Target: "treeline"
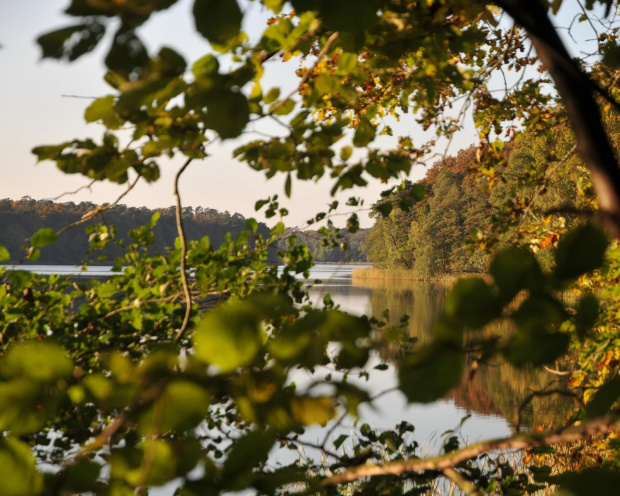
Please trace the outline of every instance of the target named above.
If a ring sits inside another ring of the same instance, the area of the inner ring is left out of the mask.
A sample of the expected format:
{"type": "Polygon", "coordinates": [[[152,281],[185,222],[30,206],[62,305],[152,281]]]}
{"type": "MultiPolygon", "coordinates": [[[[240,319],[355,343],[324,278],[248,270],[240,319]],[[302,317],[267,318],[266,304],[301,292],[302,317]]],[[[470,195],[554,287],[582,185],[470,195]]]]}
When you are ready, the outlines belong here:
{"type": "MultiPolygon", "coordinates": [[[[159,212],[161,216],[154,228],[154,242],[148,250],[152,253],[164,253],[166,248],[173,245],[178,236],[175,207],[156,209],[129,207],[125,205],[115,205],[100,216],[84,225],[78,226],[63,233],[56,242],[43,248],[39,259],[32,263],[47,265],[71,265],[84,263],[89,247],[89,237],[85,232],[85,226],[101,222],[119,227],[115,238],[130,243],[129,231],[150,222],[154,213],[159,212]]],[[[72,203],[57,203],[50,200],[36,200],[24,196],[21,200],[0,199],[0,245],[8,249],[11,257],[8,263],[30,262],[23,260],[28,239],[41,228],[50,228],[57,231],[79,220],[97,206],[90,202],[72,203]]],[[[198,240],[205,236],[209,237],[212,247],[220,247],[228,233],[233,237],[246,228],[246,218],[238,213],[220,212],[214,209],[199,207],[183,207],[184,229],[188,240],[198,240]]],[[[315,230],[297,234],[298,242],[305,242],[316,261],[337,263],[366,260],[362,251],[365,239],[364,231],[347,235],[342,239],[351,249],[343,250],[320,245],[322,237],[315,230]]],[[[109,242],[103,254],[99,253],[88,261],[92,264],[110,264],[113,259],[122,253],[122,247],[109,242]],[[108,256],[105,260],[97,260],[100,255],[108,256]]],[[[260,222],[256,233],[269,237],[269,226],[260,222]]],[[[270,258],[275,262],[277,258],[274,248],[270,258]]]]}
{"type": "Polygon", "coordinates": [[[343,229],[337,233],[339,238],[335,242],[336,246],[332,246],[326,237],[316,231],[294,231],[294,235],[297,239],[299,243],[305,243],[316,262],[331,263],[362,263],[367,262],[366,243],[367,234],[371,229],[361,229],[354,233],[350,233],[343,229]]]}
{"type": "MultiPolygon", "coordinates": [[[[368,260],[379,268],[408,269],[422,277],[459,272],[481,272],[487,269],[490,254],[502,247],[510,245],[529,245],[544,265],[551,263],[551,253],[561,234],[597,207],[587,170],[574,153],[574,139],[570,131],[558,126],[553,136],[526,135],[504,144],[501,153],[504,164],[499,170],[485,170],[476,163],[476,149],[471,147],[435,163],[429,170],[424,179],[417,183],[406,183],[405,187],[374,205],[375,224],[367,236],[368,260]],[[424,198],[409,207],[412,191],[424,191],[424,198]]],[[[617,120],[609,125],[610,138],[617,148],[620,143],[617,120]]]]}
{"type": "MultiPolygon", "coordinates": [[[[8,249],[11,255],[10,263],[17,263],[23,258],[26,239],[42,228],[50,228],[57,231],[79,220],[97,206],[91,202],[72,203],[58,203],[48,200],[35,200],[28,197],[16,201],[8,199],[0,200],[0,244],[8,249]]],[[[154,213],[158,212],[162,215],[154,228],[154,242],[148,250],[153,253],[164,253],[167,246],[172,246],[178,235],[176,223],[175,207],[156,209],[129,207],[125,205],[116,205],[86,224],[104,223],[119,227],[115,238],[130,243],[129,231],[150,222],[154,213]]],[[[246,219],[238,213],[220,212],[214,209],[198,207],[183,207],[184,229],[188,240],[198,240],[205,236],[210,238],[212,246],[217,247],[224,242],[226,234],[230,233],[234,236],[246,228],[245,223],[246,219]]],[[[63,233],[56,242],[42,249],[37,264],[73,265],[82,263],[89,248],[89,241],[84,226],[78,226],[63,233]]],[[[122,253],[122,247],[109,242],[104,253],[112,259],[122,253]]],[[[264,236],[269,236],[269,229],[263,222],[258,225],[258,232],[264,236]]],[[[109,264],[109,259],[100,263],[109,264]]]]}

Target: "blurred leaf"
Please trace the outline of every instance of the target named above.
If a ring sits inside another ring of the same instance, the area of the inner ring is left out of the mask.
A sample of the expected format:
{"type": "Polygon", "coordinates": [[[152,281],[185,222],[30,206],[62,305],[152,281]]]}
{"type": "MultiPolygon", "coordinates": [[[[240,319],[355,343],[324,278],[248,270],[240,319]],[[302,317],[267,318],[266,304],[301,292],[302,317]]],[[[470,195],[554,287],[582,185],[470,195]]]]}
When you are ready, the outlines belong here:
{"type": "Polygon", "coordinates": [[[405,358],[399,369],[399,387],[410,402],[430,403],[443,397],[453,388],[459,384],[464,370],[465,362],[464,354],[461,349],[450,343],[436,342],[423,347],[410,356],[405,358]]]}
{"type": "Polygon", "coordinates": [[[224,45],[239,34],[243,15],[236,0],[195,0],[193,10],[194,19],[197,31],[210,42],[220,45],[224,45]]]}
{"type": "Polygon", "coordinates": [[[69,378],[73,372],[73,362],[61,347],[53,343],[42,341],[31,341],[16,345],[9,350],[0,362],[0,372],[3,377],[10,378],[22,377],[39,381],[53,381],[69,378]]]}
{"type": "Polygon", "coordinates": [[[88,22],[90,23],[81,24],[60,29],[43,35],[37,38],[37,42],[41,48],[43,58],[50,58],[61,59],[65,58],[70,61],[74,61],[82,55],[91,51],[95,48],[105,33],[105,27],[101,24],[97,22],[88,22]]]}
{"type": "Polygon", "coordinates": [[[496,297],[492,289],[483,279],[477,278],[465,278],[459,280],[447,294],[445,304],[445,314],[470,328],[481,328],[499,316],[500,312],[500,307],[496,297]]]}
{"type": "Polygon", "coordinates": [[[207,115],[204,121],[205,126],[216,131],[222,139],[226,139],[238,137],[242,132],[249,121],[249,110],[247,98],[242,93],[231,91],[219,92],[208,96],[207,101],[207,115]]]}
{"type": "Polygon", "coordinates": [[[65,476],[63,484],[63,489],[78,493],[90,492],[98,489],[99,484],[97,480],[101,471],[101,465],[93,461],[85,459],[78,459],[75,463],[69,466],[65,471],[65,476]]]}
{"type": "Polygon", "coordinates": [[[586,406],[584,411],[586,418],[594,418],[608,413],[612,406],[617,402],[620,397],[620,377],[615,377],[600,387],[594,394],[592,398],[586,406]]]}
{"type": "Polygon", "coordinates": [[[374,125],[366,118],[362,118],[356,128],[353,139],[353,144],[355,147],[362,148],[367,146],[375,139],[376,133],[376,129],[374,125]]]}
{"type": "Polygon", "coordinates": [[[555,494],[559,496],[616,496],[620,485],[620,471],[600,468],[587,468],[578,472],[567,472],[550,477],[549,480],[552,484],[557,484],[560,488],[555,494]]]}
{"type": "Polygon", "coordinates": [[[148,65],[150,61],[146,48],[141,41],[136,35],[133,29],[121,26],[116,33],[114,37],[112,46],[105,58],[105,63],[108,69],[119,74],[128,80],[133,75],[141,76],[148,65]]]}
{"type": "Polygon", "coordinates": [[[503,354],[510,363],[518,367],[522,367],[528,365],[540,366],[554,361],[566,353],[570,340],[569,334],[558,332],[550,332],[542,328],[529,328],[527,329],[519,330],[508,343],[503,350],[503,354]]]}
{"type": "Polygon", "coordinates": [[[234,442],[226,460],[223,469],[222,479],[227,484],[229,489],[233,489],[246,486],[240,483],[243,477],[251,473],[253,469],[261,463],[267,460],[268,454],[275,442],[276,438],[272,432],[250,432],[250,433],[238,439],[234,442]]]}
{"type": "Polygon", "coordinates": [[[0,438],[0,493],[4,496],[36,496],[42,493],[43,487],[43,475],[37,471],[35,460],[28,445],[13,437],[0,438]]]}
{"type": "Polygon", "coordinates": [[[561,239],[558,245],[556,256],[556,267],[553,274],[559,279],[572,279],[598,268],[602,265],[604,254],[608,244],[607,238],[605,234],[601,229],[590,223],[584,225],[572,230],[561,239]]]}
{"type": "Polygon", "coordinates": [[[54,230],[50,228],[42,228],[37,231],[31,238],[31,245],[34,247],[40,247],[48,245],[53,243],[57,241],[58,236],[54,230]]]}
{"type": "Polygon", "coordinates": [[[172,432],[184,432],[194,428],[205,419],[210,405],[210,396],[201,386],[185,381],[177,380],[170,383],[158,400],[142,419],[141,431],[146,434],[153,424],[154,417],[159,418],[159,432],[163,433],[172,432]]]}
{"type": "Polygon", "coordinates": [[[614,45],[605,50],[602,61],[603,64],[611,69],[617,69],[620,65],[620,46],[614,45]]]}
{"type": "Polygon", "coordinates": [[[305,396],[297,396],[291,399],[291,408],[293,416],[297,422],[303,425],[319,424],[323,426],[336,415],[336,406],[333,398],[326,396],[319,396],[315,397],[305,396]]]}
{"type": "Polygon", "coordinates": [[[113,95],[107,95],[109,96],[102,97],[95,100],[87,108],[84,117],[87,122],[93,122],[101,120],[106,127],[110,129],[117,129],[122,126],[123,122],[124,122],[117,114],[114,107],[115,99],[113,95]]]}
{"type": "Polygon", "coordinates": [[[10,260],[10,254],[6,247],[0,245],[0,263],[3,262],[10,260]]]}
{"type": "Polygon", "coordinates": [[[586,293],[579,301],[576,307],[575,323],[580,339],[584,339],[586,333],[594,327],[599,315],[599,303],[597,297],[590,293],[586,293]]]}
{"type": "Polygon", "coordinates": [[[222,373],[229,373],[234,371],[237,367],[250,364],[254,359],[262,347],[263,339],[262,322],[268,318],[290,310],[290,304],[288,299],[280,297],[257,297],[239,301],[232,301],[220,306],[206,314],[198,325],[193,337],[196,357],[206,363],[216,365],[222,373]]]}
{"type": "Polygon", "coordinates": [[[528,250],[523,248],[511,247],[500,252],[494,257],[490,267],[490,272],[493,277],[498,288],[502,300],[507,302],[513,299],[521,290],[528,289],[531,291],[539,291],[544,285],[544,276],[534,255],[528,250]]]}

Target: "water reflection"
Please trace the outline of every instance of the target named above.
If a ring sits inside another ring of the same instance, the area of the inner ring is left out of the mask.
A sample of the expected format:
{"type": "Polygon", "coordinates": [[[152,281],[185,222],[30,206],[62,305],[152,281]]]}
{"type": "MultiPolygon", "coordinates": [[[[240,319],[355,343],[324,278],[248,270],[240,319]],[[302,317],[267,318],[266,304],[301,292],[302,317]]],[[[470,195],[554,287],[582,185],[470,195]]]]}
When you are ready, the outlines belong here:
{"type": "MultiPolygon", "coordinates": [[[[417,423],[410,419],[417,427],[435,428],[429,432],[447,428],[465,414],[474,414],[471,424],[475,424],[472,434],[487,437],[492,430],[494,435],[505,435],[510,431],[515,414],[523,400],[533,391],[543,389],[551,384],[557,387],[557,377],[544,371],[529,369],[518,370],[498,359],[493,363],[480,367],[443,401],[423,407],[406,405],[402,398],[390,395],[379,406],[383,412],[378,417],[372,412],[366,412],[376,421],[387,427],[392,427],[391,423],[384,425],[393,415],[395,421],[403,418],[402,414],[418,417],[417,423]],[[433,425],[424,425],[429,416],[433,418],[433,425]]],[[[324,266],[314,269],[311,277],[319,278],[324,282],[311,289],[311,297],[317,305],[326,293],[347,312],[382,317],[385,310],[389,309],[388,322],[397,326],[402,315],[409,315],[409,321],[406,330],[408,336],[424,344],[432,339],[433,326],[443,306],[449,286],[413,281],[351,280],[352,266],[324,266]]],[[[540,425],[552,426],[565,420],[572,403],[565,397],[553,395],[534,399],[521,413],[521,425],[528,430],[540,425]]],[[[397,347],[381,351],[377,361],[395,362],[401,351],[397,347]]],[[[370,386],[377,390],[396,379],[375,374],[371,378],[370,386]]],[[[500,334],[511,332],[507,324],[499,324],[486,331],[500,334]]]]}

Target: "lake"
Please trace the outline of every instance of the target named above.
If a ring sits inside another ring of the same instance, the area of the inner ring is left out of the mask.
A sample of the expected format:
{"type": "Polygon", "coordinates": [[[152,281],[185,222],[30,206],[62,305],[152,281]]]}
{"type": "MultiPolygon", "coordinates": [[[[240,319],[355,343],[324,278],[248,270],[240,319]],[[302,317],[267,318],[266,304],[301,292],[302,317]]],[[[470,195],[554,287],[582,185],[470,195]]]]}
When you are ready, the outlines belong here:
{"type": "MultiPolygon", "coordinates": [[[[479,368],[473,377],[443,399],[427,405],[408,404],[400,393],[394,392],[383,395],[371,405],[361,405],[360,420],[376,428],[393,428],[403,420],[415,425],[415,439],[432,454],[440,450],[445,437],[443,433],[451,431],[449,435],[457,434],[465,442],[510,435],[512,431],[511,424],[514,413],[523,399],[533,390],[542,388],[558,378],[546,372],[527,370],[517,371],[500,360],[479,368]]],[[[390,309],[390,321],[396,325],[404,313],[410,317],[406,334],[422,343],[431,340],[433,324],[442,309],[447,289],[444,285],[410,281],[352,280],[353,269],[365,266],[322,264],[311,269],[310,279],[323,281],[313,285],[309,292],[314,304],[319,307],[325,294],[329,294],[342,310],[354,314],[381,317],[386,309],[390,309]]],[[[369,364],[370,378],[366,380],[354,379],[351,373],[351,381],[369,390],[373,396],[396,386],[396,375],[392,364],[400,349],[381,350],[373,355],[369,364]],[[390,363],[386,371],[372,369],[379,363],[390,363]]],[[[564,420],[569,407],[566,399],[552,396],[534,400],[522,415],[522,425],[528,429],[544,424],[548,426],[559,420],[564,420]]],[[[86,277],[111,275],[110,267],[90,267],[87,272],[71,266],[20,266],[19,268],[46,274],[80,275],[86,277]]],[[[322,443],[325,430],[320,428],[308,428],[304,437],[307,442],[322,443]]],[[[344,433],[352,433],[354,419],[347,419],[332,434],[332,440],[344,433]]],[[[297,370],[290,378],[300,385],[317,377],[297,370]]]]}

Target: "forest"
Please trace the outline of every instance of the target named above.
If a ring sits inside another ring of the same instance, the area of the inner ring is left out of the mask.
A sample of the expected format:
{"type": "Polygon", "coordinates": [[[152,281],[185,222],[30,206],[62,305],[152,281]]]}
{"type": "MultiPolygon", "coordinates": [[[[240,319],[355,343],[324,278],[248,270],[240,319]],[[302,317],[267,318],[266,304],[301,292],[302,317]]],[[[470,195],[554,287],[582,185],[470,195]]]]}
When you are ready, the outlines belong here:
{"type": "MultiPolygon", "coordinates": [[[[123,254],[123,247],[131,242],[129,232],[149,223],[154,214],[158,213],[160,217],[153,229],[153,242],[148,249],[149,254],[164,253],[166,247],[173,245],[177,235],[175,206],[161,209],[138,208],[117,204],[100,216],[110,226],[114,226],[117,243],[107,244],[104,250],[95,257],[86,258],[90,248],[89,237],[96,222],[92,220],[85,225],[91,228],[75,229],[44,249],[36,260],[25,257],[24,247],[31,236],[40,229],[48,228],[57,231],[78,221],[98,206],[88,202],[74,203],[59,203],[48,200],[36,200],[26,197],[16,201],[8,199],[0,200],[0,245],[5,247],[12,256],[6,263],[65,265],[81,265],[86,262],[91,265],[113,265],[115,258],[123,254]]],[[[246,219],[238,213],[220,212],[214,209],[185,207],[183,213],[185,232],[188,240],[196,241],[206,236],[215,248],[223,244],[227,235],[234,237],[246,229],[246,219]]],[[[361,229],[358,233],[337,232],[338,242],[332,247],[325,237],[314,230],[294,231],[299,243],[305,243],[315,262],[366,262],[366,257],[363,248],[366,231],[361,229]],[[341,243],[346,245],[342,250],[341,243]]],[[[266,224],[259,223],[256,232],[265,237],[270,233],[266,224]]],[[[270,261],[277,262],[275,246],[270,255],[270,261]]]]}
{"type": "MultiPolygon", "coordinates": [[[[374,225],[367,238],[366,246],[369,261],[379,268],[407,269],[419,277],[456,273],[482,273],[486,271],[494,253],[509,246],[525,246],[534,251],[543,267],[550,267],[553,262],[552,254],[562,234],[582,223],[585,214],[592,211],[595,199],[591,187],[590,177],[585,164],[572,154],[563,160],[575,145],[574,137],[567,128],[557,127],[551,135],[523,134],[517,139],[502,143],[501,164],[491,182],[476,169],[476,147],[468,148],[434,163],[422,181],[414,184],[408,182],[398,191],[373,205],[374,225]],[[423,188],[424,198],[413,205],[404,202],[416,188],[423,188]]],[[[617,116],[607,116],[607,130],[615,148],[620,146],[617,116]]]]}
{"type": "MultiPolygon", "coordinates": [[[[86,96],[83,116],[90,134],[50,139],[31,148],[36,160],[85,182],[117,185],[108,204],[65,207],[86,210],[70,224],[55,224],[55,205],[23,200],[46,215],[46,225],[31,232],[17,252],[0,244],[0,260],[42,261],[46,251],[78,230],[88,230],[87,258],[98,261],[125,234],[105,220],[117,207],[124,217],[134,212],[120,203],[138,184],[158,182],[165,167],[174,170],[171,207],[130,230],[114,260],[115,274],[104,279],[80,280],[10,268],[0,271],[0,494],[11,496],[108,496],[256,494],[267,495],[542,494],[615,496],[620,485],[620,244],[620,169],[616,125],[620,103],[620,10],[613,0],[494,0],[66,0],[62,24],[33,34],[43,59],[70,64],[81,58],[101,59],[107,94],[86,96]],[[441,312],[431,317],[414,287],[408,292],[421,315],[419,339],[410,339],[405,304],[385,310],[380,290],[363,313],[346,313],[327,292],[313,299],[308,288],[315,234],[303,238],[289,229],[282,198],[293,198],[298,182],[329,181],[333,201],[310,221],[329,249],[346,242],[333,218],[344,215],[351,246],[358,246],[363,187],[379,183],[384,190],[374,207],[369,259],[381,265],[428,274],[466,271],[437,302],[441,312]],[[263,181],[280,178],[283,197],[257,198],[254,209],[270,221],[267,228],[255,219],[186,208],[180,179],[193,167],[227,167],[218,155],[223,150],[263,181]],[[473,404],[482,381],[493,391],[508,390],[507,398],[475,406],[492,413],[517,408],[508,432],[471,441],[459,435],[459,426],[447,425],[436,452],[420,444],[409,406],[428,407],[452,397],[455,404],[473,404]],[[168,45],[169,28],[148,41],[146,28],[182,16],[200,38],[200,52],[168,45]],[[203,215],[244,228],[217,244],[193,227],[203,215]],[[374,411],[389,394],[398,394],[402,406],[389,412],[399,418],[391,427],[363,422],[363,412],[374,411]],[[562,413],[559,425],[548,423],[532,405],[538,400],[562,413]],[[176,228],[175,240],[162,250],[156,232],[164,216],[163,230],[176,228]],[[472,146],[450,158],[450,146],[465,134],[472,146]],[[422,183],[409,181],[413,169],[435,163],[422,183]],[[489,371],[498,369],[505,379],[492,382],[489,371]]],[[[44,126],[55,130],[67,115],[63,108],[44,126]]],[[[20,200],[2,205],[18,217],[20,200]]]]}

